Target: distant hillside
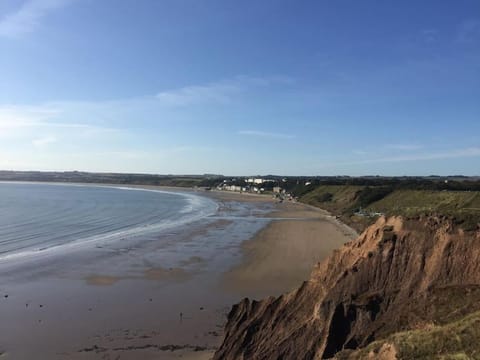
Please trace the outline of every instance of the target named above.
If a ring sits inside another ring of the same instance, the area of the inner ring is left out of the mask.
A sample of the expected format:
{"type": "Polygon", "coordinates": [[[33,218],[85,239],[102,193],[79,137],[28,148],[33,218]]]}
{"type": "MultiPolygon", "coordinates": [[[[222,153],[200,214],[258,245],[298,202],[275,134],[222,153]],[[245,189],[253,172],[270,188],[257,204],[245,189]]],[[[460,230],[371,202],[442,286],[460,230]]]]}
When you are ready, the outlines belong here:
{"type": "Polygon", "coordinates": [[[165,175],[143,174],[107,173],[97,173],[70,171],[71,172],[51,172],[29,171],[0,171],[0,181],[24,181],[47,182],[65,182],[88,183],[119,184],[168,186],[182,187],[209,186],[213,183],[217,183],[218,176],[202,175],[165,175]]]}
{"type": "MultiPolygon", "coordinates": [[[[452,217],[466,229],[475,229],[480,219],[480,191],[474,190],[436,190],[437,185],[432,184],[432,189],[422,187],[418,189],[410,189],[403,183],[398,186],[386,185],[369,186],[353,185],[320,185],[300,197],[300,201],[325,209],[338,216],[344,221],[360,231],[375,221],[379,213],[387,215],[402,215],[406,217],[412,217],[431,214],[440,214],[452,217]]],[[[477,189],[476,183],[466,183],[464,189],[477,189]]]]}
{"type": "MultiPolygon", "coordinates": [[[[275,186],[296,197],[301,201],[327,210],[357,230],[362,231],[379,217],[377,213],[389,215],[403,215],[407,217],[429,214],[447,215],[453,218],[466,229],[475,229],[480,217],[480,179],[459,176],[445,177],[430,176],[426,177],[321,177],[298,177],[294,176],[284,177],[270,175],[263,177],[269,181],[261,185],[265,189],[265,193],[271,193],[275,186]]],[[[213,174],[197,175],[169,175],[106,173],[94,173],[74,171],[62,172],[18,171],[0,171],[0,181],[17,181],[62,182],[145,185],[183,187],[203,187],[208,188],[227,183],[244,185],[246,177],[228,177],[213,174]]]]}

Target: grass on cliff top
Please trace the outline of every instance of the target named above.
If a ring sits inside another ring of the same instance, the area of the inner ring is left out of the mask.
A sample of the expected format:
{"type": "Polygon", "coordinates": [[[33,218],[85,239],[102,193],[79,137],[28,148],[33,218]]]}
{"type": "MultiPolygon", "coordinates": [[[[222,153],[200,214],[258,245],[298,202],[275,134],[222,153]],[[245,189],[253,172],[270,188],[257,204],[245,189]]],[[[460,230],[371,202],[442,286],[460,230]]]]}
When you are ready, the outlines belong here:
{"type": "Polygon", "coordinates": [[[398,190],[391,193],[380,200],[369,205],[367,210],[381,212],[390,215],[394,215],[413,216],[430,213],[446,215],[456,218],[461,227],[467,230],[475,230],[480,220],[480,192],[471,191],[440,191],[418,190],[398,190]]]}
{"type": "Polygon", "coordinates": [[[365,207],[367,211],[387,213],[385,214],[415,215],[436,212],[448,214],[453,214],[459,212],[478,212],[480,215],[480,192],[472,191],[444,191],[422,190],[403,190],[399,189],[390,191],[384,187],[372,187],[348,185],[322,185],[304,195],[301,200],[306,203],[321,207],[335,214],[341,214],[347,212],[356,210],[360,207],[365,207]]]}
{"type": "Polygon", "coordinates": [[[432,212],[438,212],[447,214],[462,211],[476,211],[480,214],[480,192],[454,191],[439,191],[417,190],[398,190],[389,194],[382,199],[369,205],[370,210],[375,211],[408,215],[415,215],[419,213],[432,212]]]}
{"type": "Polygon", "coordinates": [[[302,202],[321,208],[341,217],[341,220],[360,232],[374,221],[373,219],[367,218],[361,218],[352,216],[358,201],[358,197],[361,192],[365,190],[366,186],[346,185],[320,185],[300,198],[302,202]]]}
{"type": "Polygon", "coordinates": [[[468,316],[461,320],[444,326],[427,330],[418,330],[397,334],[392,336],[391,340],[396,346],[398,350],[398,358],[403,359],[472,359],[480,359],[480,311],[468,316]]]}
{"type": "Polygon", "coordinates": [[[369,354],[373,355],[378,354],[384,344],[393,344],[397,351],[396,358],[400,360],[426,359],[480,359],[480,311],[467,316],[460,320],[443,326],[438,326],[427,329],[410,331],[393,334],[386,339],[374,342],[363,349],[352,351],[345,351],[336,355],[337,360],[352,360],[370,358],[369,354]]]}
{"type": "Polygon", "coordinates": [[[355,203],[359,193],[366,188],[365,186],[345,185],[321,185],[305,195],[301,198],[302,202],[308,203],[308,204],[320,207],[333,213],[338,215],[343,213],[348,209],[352,208],[355,203]]]}
{"type": "Polygon", "coordinates": [[[375,220],[374,218],[354,216],[355,211],[361,208],[371,213],[379,212],[389,215],[415,216],[425,214],[441,214],[457,218],[464,229],[474,230],[480,221],[480,191],[450,191],[397,189],[387,186],[378,186],[374,187],[351,185],[321,185],[301,197],[301,201],[327,210],[336,215],[341,215],[342,219],[359,230],[367,226],[375,220]]]}

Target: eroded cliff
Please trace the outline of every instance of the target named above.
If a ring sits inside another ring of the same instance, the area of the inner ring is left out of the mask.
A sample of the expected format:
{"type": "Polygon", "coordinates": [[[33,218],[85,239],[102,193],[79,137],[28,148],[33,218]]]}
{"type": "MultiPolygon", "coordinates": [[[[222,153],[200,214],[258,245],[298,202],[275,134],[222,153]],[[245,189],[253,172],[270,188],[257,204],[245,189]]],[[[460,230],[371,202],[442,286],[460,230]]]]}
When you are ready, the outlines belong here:
{"type": "Polygon", "coordinates": [[[276,298],[269,298],[258,302],[245,299],[233,307],[228,317],[224,342],[215,355],[215,359],[315,359],[330,358],[342,350],[361,348],[378,339],[382,339],[395,332],[445,324],[480,309],[480,231],[465,232],[447,217],[427,216],[413,219],[404,219],[400,217],[381,218],[373,225],[366,229],[358,239],[346,244],[314,269],[310,279],[297,290],[276,298]]]}

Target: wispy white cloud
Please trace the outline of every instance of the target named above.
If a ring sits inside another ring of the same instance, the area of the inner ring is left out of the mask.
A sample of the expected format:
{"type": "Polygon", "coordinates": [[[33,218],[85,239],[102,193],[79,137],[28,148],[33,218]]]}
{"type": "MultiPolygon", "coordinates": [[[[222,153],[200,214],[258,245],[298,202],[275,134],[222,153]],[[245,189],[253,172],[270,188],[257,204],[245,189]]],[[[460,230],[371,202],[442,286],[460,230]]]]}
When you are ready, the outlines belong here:
{"type": "Polygon", "coordinates": [[[58,113],[58,110],[47,106],[11,106],[5,105],[0,107],[0,131],[3,129],[8,129],[26,127],[32,126],[50,118],[58,113]]]}
{"type": "Polygon", "coordinates": [[[75,129],[79,131],[90,132],[109,132],[118,131],[118,129],[99,126],[93,124],[83,123],[68,122],[64,120],[59,122],[58,118],[62,116],[63,110],[61,105],[54,106],[48,105],[28,106],[0,106],[0,135],[10,133],[17,131],[25,131],[29,129],[75,129]]]}
{"type": "MultiPolygon", "coordinates": [[[[53,135],[64,140],[63,134],[58,134],[70,131],[77,135],[94,135],[117,132],[134,132],[138,124],[140,128],[148,124],[154,124],[159,118],[166,123],[181,120],[192,121],[197,119],[194,115],[182,112],[176,112],[178,107],[183,108],[196,104],[208,105],[231,102],[239,93],[255,94],[273,85],[284,85],[292,82],[292,79],[278,76],[262,77],[235,76],[221,81],[190,85],[182,88],[164,91],[156,95],[152,95],[104,101],[58,101],[35,105],[0,105],[0,137],[14,136],[23,135],[30,133],[36,137],[43,137],[47,135],[53,135]]],[[[263,135],[257,132],[257,136],[263,135]]]]}
{"type": "Polygon", "coordinates": [[[22,36],[35,30],[35,29],[43,18],[50,12],[54,10],[63,7],[74,0],[27,0],[15,11],[8,14],[0,19],[0,36],[12,38],[22,36]]]}
{"type": "MultiPolygon", "coordinates": [[[[424,147],[424,146],[419,144],[399,143],[395,144],[387,144],[383,146],[383,149],[388,150],[392,153],[405,152],[411,152],[425,148],[424,147]]],[[[363,157],[377,153],[378,149],[374,151],[371,149],[353,149],[352,152],[354,155],[363,156],[363,157]]]]}
{"type": "Polygon", "coordinates": [[[385,146],[388,149],[404,151],[412,151],[421,149],[424,146],[417,144],[389,144],[385,146]]]}
{"type": "Polygon", "coordinates": [[[449,151],[441,152],[427,153],[413,154],[409,156],[402,156],[380,159],[378,160],[383,162],[390,161],[398,162],[405,161],[411,161],[432,160],[453,159],[457,158],[480,157],[480,148],[476,147],[468,147],[470,148],[457,149],[453,149],[449,151]]]}
{"type": "Polygon", "coordinates": [[[47,136],[45,137],[37,138],[33,140],[32,139],[32,143],[35,147],[39,148],[43,148],[57,141],[57,138],[54,136],[47,136]]]}
{"type": "Polygon", "coordinates": [[[355,149],[353,150],[352,151],[353,154],[362,156],[367,155],[370,153],[364,150],[356,149],[355,149]]]}
{"type": "MultiPolygon", "coordinates": [[[[59,105],[53,106],[48,104],[35,106],[0,106],[0,168],[25,169],[58,169],[58,167],[68,169],[72,166],[77,166],[74,155],[78,153],[88,153],[101,149],[111,149],[120,148],[120,144],[130,135],[120,128],[97,125],[92,122],[81,123],[70,119],[72,113],[59,105]]],[[[91,160],[92,164],[96,162],[96,158],[92,155],[91,160]]],[[[89,162],[85,161],[82,165],[86,166],[89,162]]],[[[109,163],[105,161],[105,166],[109,163]]]]}
{"type": "Polygon", "coordinates": [[[277,133],[273,132],[269,132],[253,130],[242,130],[237,132],[239,135],[243,135],[250,136],[267,138],[284,139],[291,139],[295,138],[295,135],[291,134],[277,133]]]}
{"type": "Polygon", "coordinates": [[[167,159],[178,154],[193,153],[206,152],[215,150],[209,147],[199,146],[174,146],[166,148],[155,148],[150,151],[142,150],[131,150],[109,151],[99,152],[95,153],[95,156],[111,157],[120,158],[131,160],[162,159],[167,159]]]}
{"type": "Polygon", "coordinates": [[[230,79],[209,83],[202,85],[191,85],[180,88],[163,91],[157,94],[156,97],[162,104],[174,106],[183,106],[207,103],[228,103],[241,93],[253,88],[266,87],[275,84],[291,84],[294,79],[282,76],[262,77],[237,76],[230,79]]]}
{"type": "Polygon", "coordinates": [[[232,96],[241,91],[241,89],[237,84],[219,83],[212,83],[212,84],[201,86],[197,85],[184,87],[176,90],[164,91],[157,94],[157,99],[164,104],[175,106],[182,106],[191,105],[208,102],[213,102],[222,103],[229,102],[232,96]]]}
{"type": "Polygon", "coordinates": [[[460,25],[457,34],[457,41],[461,43],[471,43],[480,41],[480,19],[472,19],[464,21],[460,25]]]}
{"type": "Polygon", "coordinates": [[[357,161],[339,162],[330,165],[343,165],[366,164],[377,163],[400,162],[425,161],[428,160],[444,160],[450,159],[463,158],[480,157],[480,147],[470,147],[468,148],[454,149],[447,151],[434,152],[426,153],[418,153],[406,155],[395,156],[391,156],[375,158],[366,159],[357,161]]]}
{"type": "Polygon", "coordinates": [[[424,42],[429,43],[433,43],[438,41],[438,30],[434,29],[425,29],[421,31],[421,37],[424,42]]]}

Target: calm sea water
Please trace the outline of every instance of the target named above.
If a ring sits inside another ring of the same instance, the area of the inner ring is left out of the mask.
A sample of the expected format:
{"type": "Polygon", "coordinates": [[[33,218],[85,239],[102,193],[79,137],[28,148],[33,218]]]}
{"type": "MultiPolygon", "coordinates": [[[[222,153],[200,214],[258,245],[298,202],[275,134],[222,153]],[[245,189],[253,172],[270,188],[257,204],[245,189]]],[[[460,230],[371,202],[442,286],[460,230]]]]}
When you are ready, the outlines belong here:
{"type": "Polygon", "coordinates": [[[113,187],[23,183],[0,183],[0,260],[23,257],[47,250],[66,248],[96,241],[118,241],[125,238],[154,232],[191,222],[215,213],[218,205],[212,200],[191,194],[113,187]]]}

